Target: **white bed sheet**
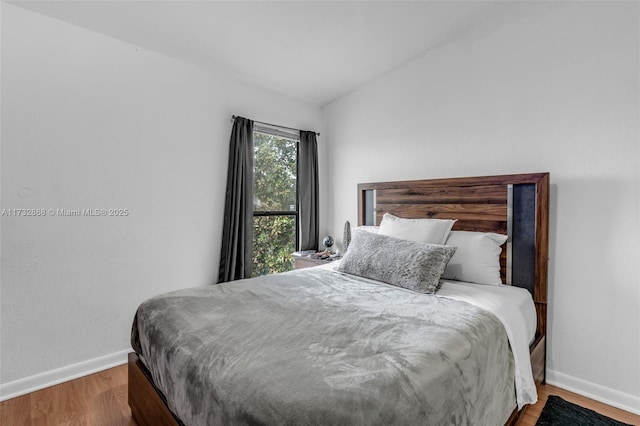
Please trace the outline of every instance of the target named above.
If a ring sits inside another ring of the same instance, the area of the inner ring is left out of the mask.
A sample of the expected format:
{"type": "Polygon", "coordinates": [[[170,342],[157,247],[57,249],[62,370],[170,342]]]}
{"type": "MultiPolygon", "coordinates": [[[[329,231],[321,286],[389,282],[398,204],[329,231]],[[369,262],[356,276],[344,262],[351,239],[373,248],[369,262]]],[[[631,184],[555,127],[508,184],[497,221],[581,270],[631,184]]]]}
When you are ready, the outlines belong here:
{"type": "MultiPolygon", "coordinates": [[[[537,317],[533,300],[528,290],[514,286],[502,285],[486,285],[449,280],[441,280],[442,286],[435,296],[449,298],[475,305],[494,314],[504,325],[514,357],[515,373],[516,398],[519,410],[526,404],[534,404],[537,400],[537,391],[533,376],[531,364],[529,346],[535,337],[537,317]]],[[[337,260],[317,267],[333,271],[341,260],[337,260]]],[[[380,285],[389,285],[384,283],[380,285]]]]}
{"type": "Polygon", "coordinates": [[[447,297],[472,304],[493,313],[504,325],[514,357],[515,367],[516,393],[519,410],[526,404],[534,404],[537,400],[537,391],[533,376],[531,364],[529,346],[535,337],[537,317],[532,297],[528,290],[514,286],[500,285],[485,285],[446,280],[442,280],[442,287],[435,295],[439,297],[447,297]]]}

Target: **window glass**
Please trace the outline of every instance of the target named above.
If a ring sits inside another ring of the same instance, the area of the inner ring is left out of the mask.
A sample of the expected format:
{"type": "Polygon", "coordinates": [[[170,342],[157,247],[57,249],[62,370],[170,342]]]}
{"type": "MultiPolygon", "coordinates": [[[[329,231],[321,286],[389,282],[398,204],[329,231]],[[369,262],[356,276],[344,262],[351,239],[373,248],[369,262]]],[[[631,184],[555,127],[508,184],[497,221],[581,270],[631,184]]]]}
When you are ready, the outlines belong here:
{"type": "Polygon", "coordinates": [[[286,211],[295,212],[297,208],[296,203],[297,157],[297,142],[292,140],[257,132],[254,132],[254,211],[286,211]]]}
{"type": "Polygon", "coordinates": [[[294,263],[292,254],[296,249],[296,216],[292,215],[272,215],[268,216],[254,216],[254,232],[252,276],[256,276],[288,271],[293,269],[294,263]]]}
{"type": "Polygon", "coordinates": [[[297,175],[297,140],[254,130],[254,206],[252,275],[256,276],[287,271],[293,269],[294,264],[292,254],[297,248],[297,197],[296,193],[297,175]]]}

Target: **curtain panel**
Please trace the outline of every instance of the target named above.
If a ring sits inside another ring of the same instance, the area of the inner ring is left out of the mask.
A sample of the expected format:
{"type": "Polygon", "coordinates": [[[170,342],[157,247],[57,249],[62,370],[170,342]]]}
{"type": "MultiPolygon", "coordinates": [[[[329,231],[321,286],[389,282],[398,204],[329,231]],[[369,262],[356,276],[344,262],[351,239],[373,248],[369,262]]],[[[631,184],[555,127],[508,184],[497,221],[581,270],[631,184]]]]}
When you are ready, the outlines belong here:
{"type": "Polygon", "coordinates": [[[298,185],[297,190],[299,207],[299,250],[318,250],[319,240],[319,210],[318,159],[316,133],[311,131],[300,131],[300,140],[298,148],[298,185]]]}
{"type": "Polygon", "coordinates": [[[242,117],[235,117],[230,139],[229,158],[225,204],[222,245],[220,261],[218,283],[226,282],[251,277],[252,261],[253,227],[253,166],[254,160],[253,121],[242,117]]]}

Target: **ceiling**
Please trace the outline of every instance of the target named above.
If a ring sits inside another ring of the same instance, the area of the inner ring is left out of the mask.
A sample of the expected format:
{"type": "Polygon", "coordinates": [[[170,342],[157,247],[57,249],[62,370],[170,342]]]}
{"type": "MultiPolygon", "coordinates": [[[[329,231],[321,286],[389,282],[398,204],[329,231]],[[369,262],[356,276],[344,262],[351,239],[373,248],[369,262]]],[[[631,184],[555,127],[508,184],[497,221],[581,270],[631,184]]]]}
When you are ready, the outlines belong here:
{"type": "Polygon", "coordinates": [[[30,1],[9,3],[107,35],[126,42],[220,72],[231,74],[238,79],[284,94],[314,105],[322,106],[352,91],[434,46],[473,24],[502,5],[506,1],[197,1],[30,1]]]}

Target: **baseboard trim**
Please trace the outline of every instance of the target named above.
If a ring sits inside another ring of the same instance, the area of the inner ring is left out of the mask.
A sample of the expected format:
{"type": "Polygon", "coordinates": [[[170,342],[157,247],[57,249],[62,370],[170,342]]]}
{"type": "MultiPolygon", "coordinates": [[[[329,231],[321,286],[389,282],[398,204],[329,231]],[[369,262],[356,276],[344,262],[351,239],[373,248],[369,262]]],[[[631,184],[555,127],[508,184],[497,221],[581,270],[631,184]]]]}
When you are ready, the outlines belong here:
{"type": "Polygon", "coordinates": [[[0,401],[4,401],[48,387],[111,368],[127,363],[127,354],[132,351],[130,348],[118,352],[73,364],[27,377],[3,384],[0,384],[0,401]]]}
{"type": "Polygon", "coordinates": [[[635,414],[640,415],[640,398],[632,395],[609,388],[581,379],[549,369],[546,372],[546,382],[551,385],[561,388],[623,410],[635,414]]]}

